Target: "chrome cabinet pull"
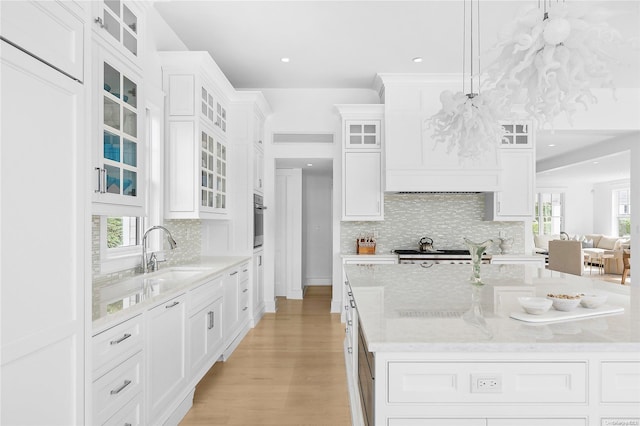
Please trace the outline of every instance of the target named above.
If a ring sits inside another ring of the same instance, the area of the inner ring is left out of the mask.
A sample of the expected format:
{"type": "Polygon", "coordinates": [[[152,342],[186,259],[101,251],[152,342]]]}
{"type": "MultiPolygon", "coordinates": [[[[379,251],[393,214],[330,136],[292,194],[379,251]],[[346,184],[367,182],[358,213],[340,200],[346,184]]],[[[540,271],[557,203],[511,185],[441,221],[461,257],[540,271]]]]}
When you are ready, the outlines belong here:
{"type": "Polygon", "coordinates": [[[132,424],[130,423],[125,423],[124,426],[132,426],[132,424]]]}
{"type": "Polygon", "coordinates": [[[353,325],[353,321],[352,320],[348,320],[348,322],[347,322],[349,326],[352,326],[353,325]]]}
{"type": "Polygon", "coordinates": [[[234,275],[238,274],[238,271],[233,271],[235,272],[230,273],[230,276],[234,276],[234,275]]]}
{"type": "Polygon", "coordinates": [[[175,301],[170,305],[167,305],[164,307],[168,309],[174,307],[180,303],[181,302],[175,301]]]}
{"type": "Polygon", "coordinates": [[[356,307],[355,303],[353,299],[350,299],[350,302],[349,300],[351,307],[355,309],[356,307]]]}
{"type": "Polygon", "coordinates": [[[101,27],[99,28],[104,28],[107,26],[105,26],[102,18],[100,17],[96,17],[94,20],[94,22],[98,24],[101,27]]]}
{"type": "Polygon", "coordinates": [[[123,385],[116,389],[110,391],[111,396],[112,395],[116,395],[119,393],[132,383],[132,381],[130,380],[125,380],[123,384],[123,385]]]}
{"type": "Polygon", "coordinates": [[[248,272],[248,269],[242,269],[244,270],[241,272],[245,273],[243,272],[248,272]]]}
{"type": "Polygon", "coordinates": [[[246,306],[241,310],[245,311],[249,308],[246,306]]]}
{"type": "Polygon", "coordinates": [[[128,333],[126,333],[119,339],[110,341],[110,345],[116,345],[131,337],[132,335],[128,333]]]}
{"type": "Polygon", "coordinates": [[[245,293],[249,290],[246,288],[241,292],[245,293]]]}
{"type": "Polygon", "coordinates": [[[209,322],[208,329],[210,329],[214,328],[215,324],[214,323],[214,313],[213,311],[209,311],[208,314],[209,318],[209,322]]]}
{"type": "Polygon", "coordinates": [[[351,354],[353,353],[353,351],[352,347],[349,347],[348,349],[348,353],[351,354]]]}
{"type": "Polygon", "coordinates": [[[94,190],[95,193],[106,193],[106,169],[98,167],[95,167],[95,169],[98,173],[97,189],[94,190]]]}

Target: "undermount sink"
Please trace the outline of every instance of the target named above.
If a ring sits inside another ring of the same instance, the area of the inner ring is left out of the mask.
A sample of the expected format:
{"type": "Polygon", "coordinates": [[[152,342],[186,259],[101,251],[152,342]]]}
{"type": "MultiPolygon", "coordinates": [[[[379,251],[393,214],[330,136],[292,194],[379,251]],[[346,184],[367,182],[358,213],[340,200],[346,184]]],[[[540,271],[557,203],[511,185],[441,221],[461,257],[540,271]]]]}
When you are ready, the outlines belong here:
{"type": "Polygon", "coordinates": [[[187,267],[173,267],[165,270],[161,270],[157,272],[153,273],[153,276],[149,276],[145,278],[145,281],[153,282],[162,280],[171,281],[178,281],[188,279],[192,277],[200,274],[207,270],[207,268],[201,268],[195,267],[191,268],[187,267]]]}

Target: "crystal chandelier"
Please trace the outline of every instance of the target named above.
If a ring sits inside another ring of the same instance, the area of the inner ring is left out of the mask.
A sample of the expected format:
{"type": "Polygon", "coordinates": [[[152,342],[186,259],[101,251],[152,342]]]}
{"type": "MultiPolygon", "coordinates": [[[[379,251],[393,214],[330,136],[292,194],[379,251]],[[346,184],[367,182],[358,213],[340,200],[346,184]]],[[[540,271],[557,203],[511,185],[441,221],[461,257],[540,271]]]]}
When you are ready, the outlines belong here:
{"type": "Polygon", "coordinates": [[[523,10],[499,35],[498,47],[501,53],[490,69],[491,80],[513,103],[524,102],[525,110],[538,121],[540,127],[546,124],[552,125],[555,118],[564,111],[569,121],[580,104],[587,108],[588,104],[597,101],[589,88],[594,79],[602,82],[603,87],[613,87],[612,76],[607,64],[612,58],[605,51],[606,43],[621,41],[621,35],[605,21],[612,15],[601,9],[593,9],[581,4],[554,3],[552,8],[547,6],[547,0],[543,0],[543,8],[532,6],[523,10]]]}
{"type": "Polygon", "coordinates": [[[443,107],[439,112],[425,120],[426,127],[432,130],[432,135],[437,142],[447,144],[447,152],[455,151],[461,160],[466,159],[477,159],[498,147],[504,133],[504,129],[499,122],[506,104],[504,96],[499,96],[496,91],[480,93],[480,58],[478,54],[474,55],[474,46],[479,53],[479,0],[475,0],[475,16],[474,12],[474,0],[469,0],[469,14],[467,14],[467,0],[464,2],[463,49],[463,78],[462,91],[457,93],[447,90],[443,91],[439,97],[443,107]],[[466,62],[466,49],[469,44],[469,63],[466,62]],[[474,63],[478,64],[474,74],[474,63]],[[468,75],[468,92],[467,89],[467,73],[468,75]],[[466,32],[467,26],[470,31],[466,32]],[[474,41],[474,30],[476,37],[474,41]]]}

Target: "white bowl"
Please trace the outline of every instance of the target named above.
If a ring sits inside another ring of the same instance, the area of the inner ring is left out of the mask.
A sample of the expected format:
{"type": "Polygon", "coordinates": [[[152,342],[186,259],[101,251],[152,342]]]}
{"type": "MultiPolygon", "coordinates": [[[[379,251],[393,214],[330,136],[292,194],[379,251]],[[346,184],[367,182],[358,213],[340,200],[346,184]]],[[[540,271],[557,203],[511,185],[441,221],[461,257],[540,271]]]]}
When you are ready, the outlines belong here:
{"type": "Polygon", "coordinates": [[[603,305],[607,300],[607,294],[603,293],[587,293],[582,296],[580,304],[586,308],[593,309],[597,308],[603,305]]]}
{"type": "Polygon", "coordinates": [[[551,300],[553,308],[559,311],[571,311],[575,309],[580,303],[581,295],[577,294],[570,294],[572,295],[564,294],[548,294],[547,298],[551,300]]]}
{"type": "Polygon", "coordinates": [[[533,315],[538,315],[543,314],[549,310],[552,304],[551,300],[541,297],[518,297],[518,301],[526,312],[533,315]]]}

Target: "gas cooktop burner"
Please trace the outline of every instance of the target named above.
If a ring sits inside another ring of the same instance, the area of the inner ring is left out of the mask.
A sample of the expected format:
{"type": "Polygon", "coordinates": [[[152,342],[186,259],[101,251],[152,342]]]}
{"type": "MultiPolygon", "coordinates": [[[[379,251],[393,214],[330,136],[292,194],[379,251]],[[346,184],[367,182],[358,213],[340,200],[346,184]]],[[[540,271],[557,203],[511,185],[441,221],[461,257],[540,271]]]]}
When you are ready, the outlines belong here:
{"type": "Polygon", "coordinates": [[[469,250],[459,249],[442,249],[430,251],[423,251],[407,249],[397,249],[393,252],[400,255],[426,255],[439,254],[462,255],[470,255],[469,250]]]}

